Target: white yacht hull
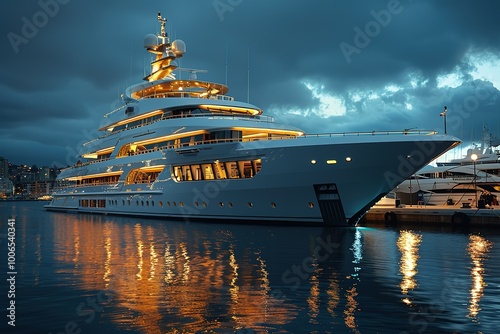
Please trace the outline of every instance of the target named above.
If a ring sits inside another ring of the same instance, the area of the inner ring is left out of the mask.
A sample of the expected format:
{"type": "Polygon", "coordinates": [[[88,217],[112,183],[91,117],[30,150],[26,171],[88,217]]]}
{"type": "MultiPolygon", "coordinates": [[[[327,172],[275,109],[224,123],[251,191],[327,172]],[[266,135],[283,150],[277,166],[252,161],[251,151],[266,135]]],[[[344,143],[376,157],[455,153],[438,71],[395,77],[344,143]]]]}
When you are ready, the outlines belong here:
{"type": "Polygon", "coordinates": [[[366,142],[366,136],[340,136],[310,137],[282,140],[243,142],[196,146],[197,150],[186,154],[180,154],[172,149],[99,162],[91,166],[77,167],[67,171],[65,177],[72,173],[78,174],[78,168],[85,168],[85,173],[101,172],[113,166],[114,170],[121,169],[125,173],[132,169],[150,164],[166,164],[165,169],[152,184],[125,184],[121,181],[114,185],[75,187],[65,188],[53,194],[54,200],[45,207],[50,210],[146,216],[185,219],[208,219],[213,220],[279,222],[285,224],[296,222],[318,225],[338,225],[355,224],[375,202],[412,174],[445,151],[458,143],[457,139],[449,136],[403,136],[380,135],[372,142],[366,142]],[[179,164],[203,163],[217,160],[222,158],[258,158],[262,160],[262,169],[253,178],[194,181],[177,181],[173,179],[172,166],[179,164]],[[100,207],[81,207],[81,199],[105,200],[105,204],[100,207]]]}

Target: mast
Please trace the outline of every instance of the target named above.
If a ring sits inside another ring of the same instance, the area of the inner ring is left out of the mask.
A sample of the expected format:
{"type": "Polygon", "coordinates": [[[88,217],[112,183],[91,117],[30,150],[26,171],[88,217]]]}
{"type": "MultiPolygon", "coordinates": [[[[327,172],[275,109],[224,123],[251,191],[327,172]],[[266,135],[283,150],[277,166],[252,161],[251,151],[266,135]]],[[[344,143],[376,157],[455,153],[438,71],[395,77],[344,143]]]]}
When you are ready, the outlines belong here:
{"type": "Polygon", "coordinates": [[[149,52],[156,55],[155,60],[151,62],[151,73],[143,78],[145,80],[150,82],[166,78],[175,79],[175,77],[172,73],[178,66],[175,59],[180,58],[186,53],[186,44],[181,40],[176,40],[171,43],[165,28],[165,26],[167,19],[162,17],[160,12],[158,12],[158,21],[160,24],[160,35],[150,34],[146,35],[144,39],[144,46],[147,50],[149,52]]]}

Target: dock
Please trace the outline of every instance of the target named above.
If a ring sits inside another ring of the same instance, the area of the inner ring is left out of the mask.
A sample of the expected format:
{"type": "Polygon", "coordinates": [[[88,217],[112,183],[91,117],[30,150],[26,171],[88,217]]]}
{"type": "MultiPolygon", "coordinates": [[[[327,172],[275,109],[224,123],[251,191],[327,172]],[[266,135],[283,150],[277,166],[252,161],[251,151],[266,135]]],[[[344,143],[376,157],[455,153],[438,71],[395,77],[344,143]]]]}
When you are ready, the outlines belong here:
{"type": "Polygon", "coordinates": [[[384,223],[387,225],[397,226],[399,224],[405,224],[409,223],[414,224],[468,227],[500,227],[500,207],[477,208],[466,205],[459,207],[451,205],[439,206],[412,205],[390,206],[385,205],[380,206],[376,205],[370,209],[362,219],[359,224],[368,226],[374,224],[384,223]]]}

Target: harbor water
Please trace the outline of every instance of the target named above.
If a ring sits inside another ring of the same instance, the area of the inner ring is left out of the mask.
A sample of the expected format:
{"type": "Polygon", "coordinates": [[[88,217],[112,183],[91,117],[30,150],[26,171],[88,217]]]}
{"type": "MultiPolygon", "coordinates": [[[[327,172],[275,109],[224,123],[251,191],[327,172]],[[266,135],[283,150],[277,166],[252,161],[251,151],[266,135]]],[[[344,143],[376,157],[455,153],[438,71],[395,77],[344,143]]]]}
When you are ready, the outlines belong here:
{"type": "Polygon", "coordinates": [[[484,229],[479,231],[440,229],[421,227],[383,227],[333,228],[215,223],[98,215],[52,213],[42,209],[45,202],[0,202],[1,307],[2,311],[0,333],[328,333],[498,333],[500,321],[500,231],[484,229]]]}

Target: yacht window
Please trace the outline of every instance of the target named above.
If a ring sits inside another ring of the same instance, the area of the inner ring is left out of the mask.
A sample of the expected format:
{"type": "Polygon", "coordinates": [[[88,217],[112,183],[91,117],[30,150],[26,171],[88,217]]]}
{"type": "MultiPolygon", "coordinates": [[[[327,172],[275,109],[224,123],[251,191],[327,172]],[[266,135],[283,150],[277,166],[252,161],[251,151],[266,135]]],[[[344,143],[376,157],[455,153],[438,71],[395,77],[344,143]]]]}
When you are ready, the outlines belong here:
{"type": "Polygon", "coordinates": [[[260,172],[262,165],[261,159],[256,159],[252,160],[246,160],[221,162],[217,161],[212,163],[194,164],[190,165],[172,166],[172,176],[174,180],[178,182],[187,181],[210,180],[236,179],[245,178],[253,178],[256,174],[260,172]]]}
{"type": "Polygon", "coordinates": [[[182,166],[174,166],[173,169],[173,176],[176,181],[182,181],[183,174],[182,171],[182,166]]]}
{"type": "Polygon", "coordinates": [[[128,185],[130,184],[151,183],[155,182],[160,173],[162,172],[165,166],[158,166],[158,167],[150,169],[141,170],[140,168],[130,171],[128,175],[127,176],[125,184],[128,185]]]}
{"type": "Polygon", "coordinates": [[[213,180],[214,178],[214,173],[211,164],[202,164],[203,172],[203,176],[205,180],[213,180]]]}
{"type": "Polygon", "coordinates": [[[254,175],[255,174],[252,166],[252,162],[250,161],[238,161],[238,168],[243,178],[252,178],[254,175]]]}
{"type": "Polygon", "coordinates": [[[185,180],[189,180],[187,181],[193,180],[192,174],[190,166],[182,166],[183,172],[182,170],[182,174],[185,178],[185,180]]]}
{"type": "Polygon", "coordinates": [[[229,174],[229,178],[233,179],[241,177],[237,167],[236,162],[225,162],[226,170],[227,170],[229,174]]]}
{"type": "Polygon", "coordinates": [[[224,164],[217,162],[216,161],[213,165],[214,172],[217,179],[226,179],[227,177],[227,175],[224,164]]]}
{"type": "MultiPolygon", "coordinates": [[[[197,165],[192,165],[190,166],[193,176],[192,180],[202,180],[202,174],[200,165],[196,164],[197,165]]],[[[188,165],[187,167],[189,167],[188,165]]]]}

